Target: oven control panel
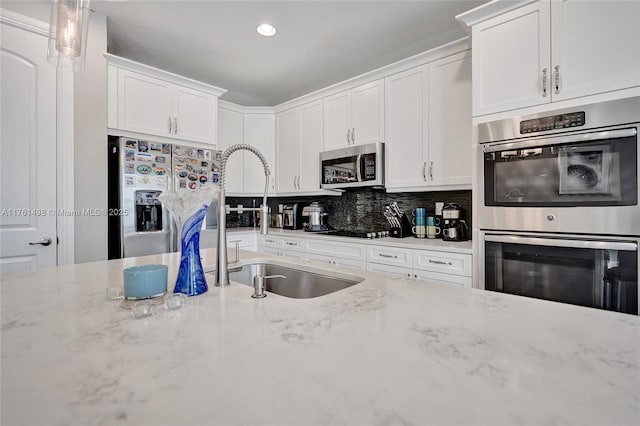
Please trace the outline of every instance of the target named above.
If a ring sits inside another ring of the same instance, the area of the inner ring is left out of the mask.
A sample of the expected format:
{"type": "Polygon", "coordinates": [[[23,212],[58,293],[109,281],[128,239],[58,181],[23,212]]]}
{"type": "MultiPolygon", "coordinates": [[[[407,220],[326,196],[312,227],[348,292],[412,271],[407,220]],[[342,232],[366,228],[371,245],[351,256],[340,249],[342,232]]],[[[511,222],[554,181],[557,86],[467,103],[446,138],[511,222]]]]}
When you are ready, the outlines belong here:
{"type": "Polygon", "coordinates": [[[556,115],[526,120],[520,122],[520,134],[525,134],[558,129],[582,126],[585,125],[585,111],[576,112],[556,115]]]}

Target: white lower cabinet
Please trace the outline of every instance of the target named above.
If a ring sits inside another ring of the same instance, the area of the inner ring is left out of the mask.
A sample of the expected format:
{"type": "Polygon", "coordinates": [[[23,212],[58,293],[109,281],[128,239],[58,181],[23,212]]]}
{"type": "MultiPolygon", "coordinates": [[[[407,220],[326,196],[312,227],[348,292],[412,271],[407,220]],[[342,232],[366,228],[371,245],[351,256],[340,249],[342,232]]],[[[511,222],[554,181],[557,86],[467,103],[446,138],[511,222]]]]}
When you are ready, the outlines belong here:
{"type": "Polygon", "coordinates": [[[411,269],[413,258],[412,250],[400,248],[384,246],[367,245],[367,262],[387,265],[411,269]]]}
{"type": "Polygon", "coordinates": [[[413,269],[424,270],[439,273],[467,276],[471,277],[472,273],[472,256],[469,254],[465,254],[428,250],[415,250],[413,254],[413,269]]]}
{"type": "Polygon", "coordinates": [[[248,250],[257,251],[256,233],[252,231],[246,232],[227,232],[227,245],[230,247],[235,247],[237,243],[240,249],[248,250]]]}
{"type": "Polygon", "coordinates": [[[259,252],[273,254],[277,256],[283,256],[295,258],[300,260],[304,260],[304,253],[294,251],[268,247],[259,247],[259,252]]]}
{"type": "Polygon", "coordinates": [[[401,267],[382,264],[376,263],[367,262],[367,271],[372,272],[380,273],[388,276],[402,278],[412,278],[412,269],[410,268],[401,267]]]}
{"type": "Polygon", "coordinates": [[[343,267],[348,268],[359,270],[366,270],[366,262],[362,261],[346,259],[339,257],[326,256],[322,255],[306,253],[306,259],[310,261],[343,267]]]}
{"type": "Polygon", "coordinates": [[[389,276],[409,278],[428,281],[459,285],[467,287],[472,287],[471,254],[466,254],[429,250],[423,250],[371,245],[367,245],[367,271],[383,273],[389,276]]]}
{"type": "Polygon", "coordinates": [[[318,255],[322,255],[338,259],[343,262],[350,261],[359,261],[364,264],[366,261],[366,248],[365,244],[335,242],[327,240],[305,239],[304,242],[304,251],[309,254],[318,255]]]}
{"type": "Polygon", "coordinates": [[[302,246],[301,240],[298,238],[290,238],[281,236],[267,235],[258,235],[258,244],[257,251],[265,253],[273,254],[277,256],[283,256],[292,257],[301,260],[305,260],[305,253],[300,250],[302,246]]]}
{"type": "Polygon", "coordinates": [[[359,270],[364,270],[383,274],[387,276],[451,284],[472,288],[472,255],[468,254],[432,250],[414,249],[379,245],[375,244],[343,242],[322,239],[293,237],[278,235],[259,236],[258,251],[283,256],[290,256],[305,260],[359,270]]]}
{"type": "Polygon", "coordinates": [[[462,276],[449,274],[437,273],[428,271],[418,270],[414,269],[413,278],[424,281],[436,282],[448,284],[452,284],[470,288],[472,287],[472,277],[462,276]]]}

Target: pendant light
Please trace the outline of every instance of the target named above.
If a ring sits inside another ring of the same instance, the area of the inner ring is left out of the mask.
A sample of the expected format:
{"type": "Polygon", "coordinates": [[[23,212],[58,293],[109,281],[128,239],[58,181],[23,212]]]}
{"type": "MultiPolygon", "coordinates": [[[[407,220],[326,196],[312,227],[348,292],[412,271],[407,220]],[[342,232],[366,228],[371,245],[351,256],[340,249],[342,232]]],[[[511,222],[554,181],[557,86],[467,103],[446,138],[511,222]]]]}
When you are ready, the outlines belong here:
{"type": "Polygon", "coordinates": [[[72,71],[84,71],[89,19],[89,0],[54,0],[52,5],[48,49],[48,60],[60,68],[72,71]]]}

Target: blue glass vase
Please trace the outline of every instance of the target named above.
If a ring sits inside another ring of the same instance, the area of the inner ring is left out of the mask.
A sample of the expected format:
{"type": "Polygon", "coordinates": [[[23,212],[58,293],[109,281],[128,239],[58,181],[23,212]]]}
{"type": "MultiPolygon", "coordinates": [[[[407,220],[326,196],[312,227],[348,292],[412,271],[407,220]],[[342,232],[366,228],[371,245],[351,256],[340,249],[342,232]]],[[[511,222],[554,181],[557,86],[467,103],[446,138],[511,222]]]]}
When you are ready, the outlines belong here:
{"type": "Polygon", "coordinates": [[[189,296],[200,295],[208,290],[203,267],[201,262],[199,245],[200,233],[203,221],[207,212],[207,206],[203,206],[194,214],[185,220],[181,228],[181,259],[179,269],[175,286],[174,293],[183,293],[189,296]]]}

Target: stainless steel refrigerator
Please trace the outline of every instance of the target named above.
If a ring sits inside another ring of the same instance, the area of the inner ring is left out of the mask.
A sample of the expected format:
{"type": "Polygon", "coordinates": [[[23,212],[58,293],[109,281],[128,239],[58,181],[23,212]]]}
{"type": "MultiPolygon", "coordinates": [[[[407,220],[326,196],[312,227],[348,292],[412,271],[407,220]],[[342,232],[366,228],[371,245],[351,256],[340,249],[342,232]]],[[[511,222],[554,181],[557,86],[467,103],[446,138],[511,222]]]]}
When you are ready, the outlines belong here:
{"type": "MultiPolygon", "coordinates": [[[[169,212],[157,198],[166,191],[175,191],[180,188],[195,190],[205,183],[218,184],[221,158],[222,152],[188,145],[161,143],[133,138],[109,136],[108,153],[108,201],[110,214],[108,218],[108,255],[109,259],[165,253],[178,250],[178,238],[176,226],[169,212]]],[[[205,223],[207,228],[215,228],[217,203],[211,203],[205,223]]]]}

